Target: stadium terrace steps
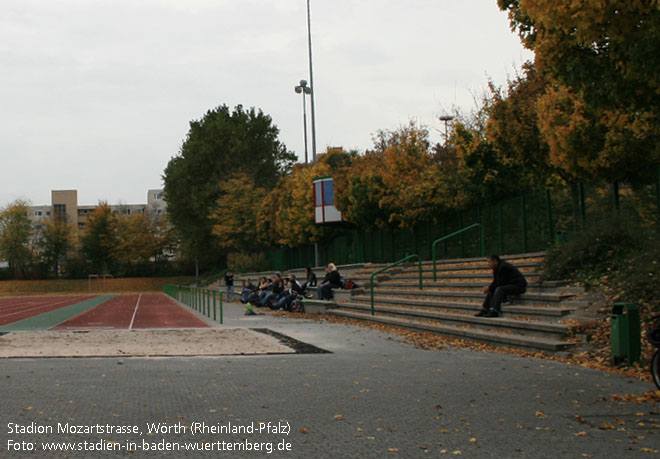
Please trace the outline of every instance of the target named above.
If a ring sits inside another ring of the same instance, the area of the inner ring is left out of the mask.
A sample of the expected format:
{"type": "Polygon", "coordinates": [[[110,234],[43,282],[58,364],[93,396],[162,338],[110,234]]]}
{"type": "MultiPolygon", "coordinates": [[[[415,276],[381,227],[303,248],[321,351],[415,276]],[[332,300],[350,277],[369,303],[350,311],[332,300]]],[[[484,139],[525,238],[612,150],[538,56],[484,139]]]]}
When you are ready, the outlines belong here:
{"type": "Polygon", "coordinates": [[[521,348],[540,351],[555,352],[567,349],[572,343],[557,339],[511,333],[509,334],[481,329],[467,328],[414,320],[383,315],[372,316],[368,314],[362,314],[341,309],[335,309],[328,312],[333,315],[367,322],[373,322],[416,331],[425,331],[497,346],[521,348]]]}
{"type": "Polygon", "coordinates": [[[476,317],[485,296],[481,289],[491,281],[492,274],[483,258],[445,260],[437,262],[438,281],[433,281],[432,263],[422,262],[423,290],[419,290],[419,264],[409,264],[396,267],[374,277],[374,316],[371,309],[370,280],[372,274],[387,265],[377,264],[364,266],[350,276],[361,288],[336,291],[335,308],[326,311],[330,315],[413,330],[424,331],[497,346],[522,348],[535,351],[558,352],[567,350],[576,344],[572,339],[569,323],[574,323],[572,313],[587,305],[582,301],[572,299],[585,290],[560,281],[542,281],[539,268],[543,258],[543,253],[535,253],[501,257],[521,269],[528,279],[528,289],[525,294],[509,298],[502,306],[502,315],[497,318],[476,317]]]}

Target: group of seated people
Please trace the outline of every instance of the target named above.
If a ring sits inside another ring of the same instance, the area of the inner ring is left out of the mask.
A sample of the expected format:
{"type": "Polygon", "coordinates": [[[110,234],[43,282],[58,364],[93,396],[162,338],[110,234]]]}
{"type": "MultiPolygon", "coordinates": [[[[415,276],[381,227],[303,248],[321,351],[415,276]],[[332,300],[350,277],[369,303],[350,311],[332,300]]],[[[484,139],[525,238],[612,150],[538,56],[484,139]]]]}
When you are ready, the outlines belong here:
{"type": "Polygon", "coordinates": [[[277,272],[273,279],[261,277],[256,286],[248,279],[242,291],[240,301],[245,304],[249,303],[255,306],[268,307],[275,310],[285,310],[290,311],[295,299],[314,297],[308,290],[313,287],[317,287],[317,298],[323,300],[332,300],[332,289],[341,288],[342,284],[341,276],[334,263],[330,263],[325,269],[326,275],[321,283],[317,285],[317,279],[310,267],[306,267],[306,281],[301,285],[294,274],[285,279],[277,272]]]}

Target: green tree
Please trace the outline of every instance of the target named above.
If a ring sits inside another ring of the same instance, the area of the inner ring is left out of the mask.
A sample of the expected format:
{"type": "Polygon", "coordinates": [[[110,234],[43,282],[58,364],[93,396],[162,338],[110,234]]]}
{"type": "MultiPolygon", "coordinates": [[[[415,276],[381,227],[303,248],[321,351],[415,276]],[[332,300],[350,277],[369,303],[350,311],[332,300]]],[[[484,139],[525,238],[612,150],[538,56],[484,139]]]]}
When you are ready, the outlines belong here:
{"type": "Polygon", "coordinates": [[[115,271],[116,265],[116,255],[118,250],[119,242],[117,234],[117,217],[112,211],[109,205],[104,202],[100,202],[96,209],[88,214],[85,232],[82,238],[82,250],[85,257],[90,261],[92,269],[97,273],[110,273],[115,271]]]}
{"type": "Polygon", "coordinates": [[[45,223],[41,232],[41,237],[38,244],[41,252],[41,258],[46,265],[51,268],[56,276],[60,276],[60,262],[66,258],[69,252],[73,248],[74,242],[74,228],[68,223],[61,219],[53,218],[45,223]]]}
{"type": "Polygon", "coordinates": [[[289,170],[296,158],[278,139],[279,130],[268,115],[254,109],[244,110],[240,104],[232,111],[225,105],[207,112],[201,120],[191,122],[189,131],[178,155],[170,160],[164,172],[165,193],[168,201],[168,214],[175,228],[180,232],[184,249],[193,257],[201,261],[214,262],[220,258],[223,252],[217,239],[212,232],[214,221],[211,217],[219,199],[223,197],[220,184],[239,171],[253,177],[259,187],[272,189],[279,178],[289,170]]]}
{"type": "Polygon", "coordinates": [[[17,278],[25,273],[31,262],[31,251],[29,245],[32,227],[31,222],[28,216],[28,203],[21,200],[17,200],[5,207],[0,213],[0,257],[4,258],[8,263],[14,277],[17,278]]]}

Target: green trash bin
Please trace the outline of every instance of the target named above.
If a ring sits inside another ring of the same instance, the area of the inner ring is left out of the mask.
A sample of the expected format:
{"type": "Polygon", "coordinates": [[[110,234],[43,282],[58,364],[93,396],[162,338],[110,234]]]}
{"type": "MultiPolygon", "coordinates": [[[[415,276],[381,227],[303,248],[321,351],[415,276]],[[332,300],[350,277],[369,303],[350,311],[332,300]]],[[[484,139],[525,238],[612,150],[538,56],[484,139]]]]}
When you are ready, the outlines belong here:
{"type": "Polygon", "coordinates": [[[615,365],[625,359],[630,364],[640,359],[641,353],[641,335],[640,314],[637,306],[631,303],[614,303],[611,316],[611,339],[612,361],[615,365]]]}

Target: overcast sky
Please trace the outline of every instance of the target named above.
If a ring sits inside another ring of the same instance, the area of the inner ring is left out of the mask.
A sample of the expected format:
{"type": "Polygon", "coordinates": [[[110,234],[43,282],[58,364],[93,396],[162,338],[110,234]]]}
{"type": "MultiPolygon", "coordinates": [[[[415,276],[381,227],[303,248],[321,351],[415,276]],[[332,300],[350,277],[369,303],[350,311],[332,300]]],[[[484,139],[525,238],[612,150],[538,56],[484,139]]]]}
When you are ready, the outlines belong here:
{"type": "MultiPolygon", "coordinates": [[[[50,204],[51,189],[77,189],[80,205],[99,202],[135,204],[146,202],[146,190],[162,187],[162,173],[169,160],[178,153],[191,121],[200,119],[206,111],[222,104],[261,108],[280,129],[280,140],[304,161],[302,97],[293,91],[300,79],[308,79],[306,0],[0,0],[0,206],[22,197],[35,205],[50,204]]],[[[530,55],[510,30],[506,14],[498,10],[495,0],[311,0],[311,11],[316,113],[317,152],[333,145],[363,151],[372,146],[372,134],[381,129],[395,129],[412,119],[429,126],[434,141],[441,140],[442,125],[437,117],[455,105],[466,111],[474,107],[473,96],[483,91],[489,78],[502,85],[530,55]]]]}

